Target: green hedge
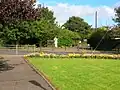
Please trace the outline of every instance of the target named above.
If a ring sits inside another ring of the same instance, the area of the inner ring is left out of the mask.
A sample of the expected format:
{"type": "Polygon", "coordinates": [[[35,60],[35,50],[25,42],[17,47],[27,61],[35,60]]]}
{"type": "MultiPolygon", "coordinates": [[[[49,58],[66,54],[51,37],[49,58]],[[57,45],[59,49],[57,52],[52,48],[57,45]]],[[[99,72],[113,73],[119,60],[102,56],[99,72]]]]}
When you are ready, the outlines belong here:
{"type": "Polygon", "coordinates": [[[99,47],[98,45],[97,50],[105,50],[110,51],[115,48],[118,43],[120,43],[120,40],[115,40],[114,37],[115,36],[118,34],[118,36],[120,32],[120,28],[119,30],[113,30],[109,31],[98,29],[97,31],[93,32],[89,39],[88,40],[88,44],[90,44],[90,45],[93,49],[96,48],[96,47],[99,43],[99,47]]]}

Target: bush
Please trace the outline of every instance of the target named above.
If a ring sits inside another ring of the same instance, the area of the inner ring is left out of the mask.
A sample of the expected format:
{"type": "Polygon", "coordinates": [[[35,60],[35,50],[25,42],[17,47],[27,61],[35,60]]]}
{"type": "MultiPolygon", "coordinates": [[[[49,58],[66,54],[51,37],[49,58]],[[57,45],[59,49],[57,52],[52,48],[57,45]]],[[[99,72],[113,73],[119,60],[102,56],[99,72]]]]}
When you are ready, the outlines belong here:
{"type": "Polygon", "coordinates": [[[75,44],[75,40],[74,42],[73,38],[80,38],[80,35],[79,37],[78,33],[70,31],[71,30],[64,29],[62,30],[60,30],[58,34],[58,45],[59,47],[66,46],[70,47],[71,46],[75,44]]]}
{"type": "Polygon", "coordinates": [[[89,43],[91,47],[96,48],[96,47],[100,41],[102,39],[103,39],[97,49],[100,50],[112,50],[116,48],[116,47],[119,48],[120,48],[120,47],[118,47],[116,46],[120,44],[120,40],[119,39],[117,40],[114,38],[120,38],[120,28],[118,27],[113,27],[115,28],[111,28],[113,29],[108,31],[107,30],[99,28],[97,31],[94,31],[88,40],[88,45],[89,43]]]}
{"type": "Polygon", "coordinates": [[[96,46],[98,51],[99,50],[112,50],[113,41],[110,36],[109,33],[111,33],[105,30],[98,29],[97,31],[93,32],[88,40],[88,44],[90,44],[90,46],[94,49],[96,48],[96,46]],[[98,44],[100,46],[97,47],[97,46],[98,44]],[[102,40],[102,41],[101,42],[101,40],[102,40]]]}

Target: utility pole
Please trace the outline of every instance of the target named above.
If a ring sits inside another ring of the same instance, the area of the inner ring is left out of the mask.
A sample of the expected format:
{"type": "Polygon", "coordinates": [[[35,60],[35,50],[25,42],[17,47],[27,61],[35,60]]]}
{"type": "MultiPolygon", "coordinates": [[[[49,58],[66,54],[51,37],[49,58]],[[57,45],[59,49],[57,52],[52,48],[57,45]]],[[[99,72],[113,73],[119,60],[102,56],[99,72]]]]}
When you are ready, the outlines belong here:
{"type": "Polygon", "coordinates": [[[96,10],[95,15],[95,30],[97,30],[98,20],[98,14],[96,10]]]}

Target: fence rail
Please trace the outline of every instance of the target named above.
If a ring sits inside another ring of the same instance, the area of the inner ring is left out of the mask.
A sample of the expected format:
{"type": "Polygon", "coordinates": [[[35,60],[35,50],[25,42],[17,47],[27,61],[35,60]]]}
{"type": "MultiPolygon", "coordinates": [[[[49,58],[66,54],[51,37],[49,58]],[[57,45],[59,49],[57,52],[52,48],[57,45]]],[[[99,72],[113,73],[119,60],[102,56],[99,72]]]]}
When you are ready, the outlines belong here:
{"type": "Polygon", "coordinates": [[[18,55],[18,54],[23,52],[23,54],[26,53],[31,52],[35,52],[36,50],[36,46],[34,45],[3,45],[5,46],[1,46],[0,49],[1,50],[0,55],[2,52],[7,53],[7,50],[10,54],[10,52],[14,54],[18,55]]]}
{"type": "Polygon", "coordinates": [[[97,54],[103,53],[102,54],[106,53],[104,54],[109,53],[107,54],[119,53],[116,51],[99,51],[95,50],[95,51],[91,48],[83,47],[77,48],[79,47],[65,47],[61,48],[49,47],[37,47],[34,45],[6,45],[2,47],[0,47],[0,54],[1,54],[3,49],[3,52],[5,49],[7,53],[7,51],[17,55],[21,53],[25,54],[28,53],[41,52],[56,53],[88,53],[95,54],[93,53],[97,54]]]}

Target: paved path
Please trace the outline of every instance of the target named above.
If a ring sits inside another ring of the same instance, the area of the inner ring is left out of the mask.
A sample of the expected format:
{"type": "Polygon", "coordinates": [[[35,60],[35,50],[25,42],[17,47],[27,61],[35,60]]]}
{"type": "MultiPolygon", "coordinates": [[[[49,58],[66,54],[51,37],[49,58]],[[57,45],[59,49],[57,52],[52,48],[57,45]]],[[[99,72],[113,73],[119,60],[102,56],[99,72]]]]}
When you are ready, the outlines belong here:
{"type": "Polygon", "coordinates": [[[21,56],[4,56],[6,60],[8,60],[7,62],[13,67],[15,67],[12,70],[0,72],[0,90],[52,90],[52,88],[47,84],[43,78],[33,71],[33,69],[29,67],[29,66],[24,60],[21,56]]]}
{"type": "MultiPolygon", "coordinates": [[[[15,50],[5,49],[0,49],[0,55],[15,55],[16,53],[16,51],[15,50]]],[[[24,55],[29,53],[31,52],[23,51],[18,51],[18,55],[24,55]]]]}

